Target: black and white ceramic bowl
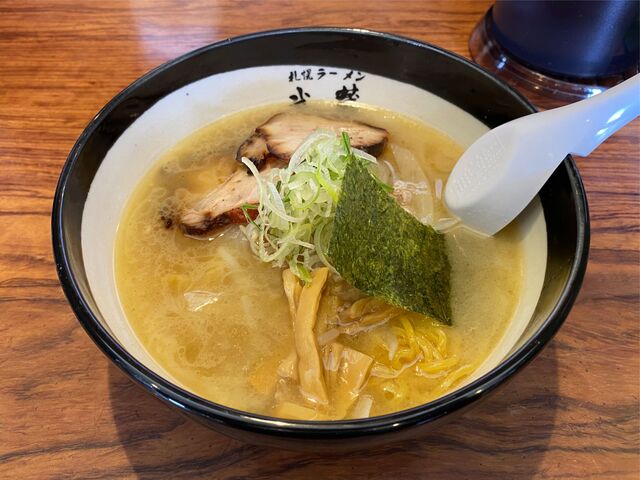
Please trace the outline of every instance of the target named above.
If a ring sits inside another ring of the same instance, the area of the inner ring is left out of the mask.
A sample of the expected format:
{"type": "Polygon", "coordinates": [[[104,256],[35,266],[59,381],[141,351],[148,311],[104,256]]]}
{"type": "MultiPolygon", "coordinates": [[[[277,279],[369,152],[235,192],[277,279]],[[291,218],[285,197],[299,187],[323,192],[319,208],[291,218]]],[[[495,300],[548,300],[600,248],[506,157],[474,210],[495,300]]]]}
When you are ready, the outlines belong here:
{"type": "Polygon", "coordinates": [[[196,396],[180,385],[147,354],[128,324],[117,295],[113,269],[114,241],[118,222],[130,193],[159,156],[182,138],[224,115],[265,103],[325,99],[362,102],[391,109],[432,124],[466,147],[488,129],[535,110],[526,100],[503,83],[462,58],[438,48],[401,37],[367,31],[330,28],[315,28],[266,32],[226,40],[195,51],[155,69],[121,92],[96,115],[76,142],[61,173],[53,208],[53,246],[60,280],[68,300],[83,327],[108,357],[144,388],[172,406],[219,431],[249,441],[287,447],[316,449],[337,444],[357,448],[427,432],[441,419],[487,395],[532,359],[556,332],[568,314],[578,292],[587,265],[589,227],[586,198],[575,164],[568,157],[540,192],[539,198],[526,210],[521,233],[533,253],[525,258],[525,300],[500,344],[472,378],[447,396],[421,406],[384,416],[360,420],[321,422],[283,420],[231,409],[196,396]]]}

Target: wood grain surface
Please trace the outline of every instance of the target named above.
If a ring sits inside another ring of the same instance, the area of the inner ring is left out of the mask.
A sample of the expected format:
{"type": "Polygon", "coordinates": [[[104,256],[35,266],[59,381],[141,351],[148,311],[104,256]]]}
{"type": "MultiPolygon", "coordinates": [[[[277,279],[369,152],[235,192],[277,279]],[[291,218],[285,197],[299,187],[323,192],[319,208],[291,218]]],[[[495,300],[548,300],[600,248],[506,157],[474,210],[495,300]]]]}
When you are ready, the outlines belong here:
{"type": "Polygon", "coordinates": [[[354,454],[315,455],[276,450],[243,444],[212,432],[184,418],[140,390],[99,352],[74,318],[58,284],[50,247],[50,208],[58,174],[75,139],[99,108],[126,85],[153,67],[187,51],[224,38],[253,31],[293,26],[326,25],[369,28],[415,37],[468,56],[467,41],[471,29],[490,5],[488,1],[216,1],[86,1],[0,0],[0,479],[81,478],[334,478],[545,479],[558,478],[639,479],[640,311],[640,122],[630,124],[587,159],[577,159],[588,193],[593,224],[590,261],[583,289],[562,331],[533,363],[494,396],[441,430],[431,438],[354,454]]]}

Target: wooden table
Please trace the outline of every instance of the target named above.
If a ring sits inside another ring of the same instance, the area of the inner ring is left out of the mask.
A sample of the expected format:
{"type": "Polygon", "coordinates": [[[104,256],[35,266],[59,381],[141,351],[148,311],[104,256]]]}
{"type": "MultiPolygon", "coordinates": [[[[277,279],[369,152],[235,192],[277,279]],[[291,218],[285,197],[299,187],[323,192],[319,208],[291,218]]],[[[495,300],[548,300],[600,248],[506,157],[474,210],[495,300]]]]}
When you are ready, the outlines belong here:
{"type": "Polygon", "coordinates": [[[588,159],[577,159],[589,196],[592,224],[591,257],[583,289],[567,322],[548,348],[524,371],[488,401],[441,430],[434,438],[355,454],[313,455],[274,450],[243,444],[214,433],[177,414],[139,389],[103,356],[80,327],[65,300],[57,280],[50,245],[50,207],[58,174],[76,137],[103,104],[141,74],[175,56],[220,39],[257,30],[310,25],[334,25],[369,28],[407,35],[466,55],[470,30],[490,5],[489,1],[269,1],[111,1],[1,0],[0,11],[0,478],[266,478],[284,476],[291,478],[580,478],[637,479],[639,472],[639,363],[639,264],[640,122],[627,126],[588,159]]]}

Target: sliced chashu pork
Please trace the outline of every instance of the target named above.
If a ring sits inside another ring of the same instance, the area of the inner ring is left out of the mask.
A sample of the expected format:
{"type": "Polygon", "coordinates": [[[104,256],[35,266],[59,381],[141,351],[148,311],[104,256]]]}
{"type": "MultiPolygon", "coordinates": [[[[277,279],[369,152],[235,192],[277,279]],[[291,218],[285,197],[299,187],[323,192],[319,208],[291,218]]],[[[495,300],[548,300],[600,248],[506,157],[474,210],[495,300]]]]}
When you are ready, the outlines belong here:
{"type": "Polygon", "coordinates": [[[355,121],[332,119],[314,115],[310,115],[293,112],[284,112],[274,116],[258,127],[253,135],[246,140],[238,149],[236,158],[239,162],[244,157],[248,157],[259,169],[270,155],[287,161],[307,136],[317,129],[331,130],[337,134],[347,132],[354,148],[362,149],[375,156],[381,153],[388,137],[388,131],[367,124],[355,121]]]}
{"type": "MultiPolygon", "coordinates": [[[[307,136],[317,129],[327,129],[339,133],[344,131],[348,133],[353,147],[365,150],[374,155],[379,155],[384,147],[389,133],[385,130],[355,121],[335,120],[319,116],[294,113],[281,113],[272,117],[258,128],[238,149],[237,158],[247,157],[264,173],[271,168],[284,166],[293,153],[307,136]]],[[[196,236],[208,234],[216,229],[232,223],[246,223],[246,218],[240,207],[246,204],[257,204],[259,201],[255,179],[244,170],[239,170],[231,175],[224,183],[214,189],[192,207],[184,210],[179,216],[178,223],[185,233],[196,236]]]]}
{"type": "Polygon", "coordinates": [[[264,165],[269,155],[269,150],[265,139],[260,133],[254,133],[242,143],[237,152],[236,157],[237,161],[241,162],[242,158],[245,157],[255,164],[258,169],[261,169],[264,165]]]}
{"type": "MultiPolygon", "coordinates": [[[[179,217],[179,226],[186,234],[198,236],[207,234],[216,229],[232,223],[246,223],[246,218],[241,207],[247,204],[257,204],[259,200],[255,178],[243,169],[233,173],[220,185],[211,191],[191,208],[183,210],[179,217]]],[[[261,171],[266,172],[282,163],[269,162],[261,171]]],[[[248,214],[255,214],[256,210],[247,210],[248,214]]]]}

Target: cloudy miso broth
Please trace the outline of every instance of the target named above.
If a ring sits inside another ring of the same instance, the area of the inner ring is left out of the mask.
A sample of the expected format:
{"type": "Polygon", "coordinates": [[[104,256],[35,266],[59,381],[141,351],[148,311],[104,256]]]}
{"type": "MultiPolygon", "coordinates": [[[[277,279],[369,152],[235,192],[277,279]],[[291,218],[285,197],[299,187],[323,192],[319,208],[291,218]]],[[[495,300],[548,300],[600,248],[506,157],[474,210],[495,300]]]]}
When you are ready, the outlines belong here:
{"type": "Polygon", "coordinates": [[[321,299],[314,333],[324,368],[323,374],[331,400],[327,405],[311,402],[301,394],[290,371],[292,354],[296,349],[289,304],[283,288],[283,271],[257,259],[239,225],[229,225],[202,238],[186,235],[172,224],[173,215],[200,199],[242,166],[235,159],[237,149],[258,126],[277,113],[291,110],[359,121],[388,130],[388,142],[378,159],[380,175],[386,182],[409,187],[397,199],[421,221],[446,225],[447,212],[440,199],[449,172],[463,149],[436,129],[393,112],[367,106],[309,102],[301,107],[276,104],[243,111],[224,118],[196,132],[166,153],[142,180],[129,200],[118,229],[115,257],[118,294],[125,313],[137,337],[157,363],[186,388],[200,396],[231,407],[256,413],[294,418],[334,419],[381,415],[424,403],[454,388],[477,368],[500,340],[519,303],[522,281],[522,250],[515,223],[492,238],[481,237],[459,226],[447,227],[445,236],[451,269],[452,326],[443,325],[432,319],[409,313],[369,324],[348,316],[351,311],[379,308],[375,300],[369,300],[331,274],[321,299]],[[337,368],[330,367],[337,348],[364,355],[368,359],[366,379],[356,392],[342,393],[337,368]]]}

